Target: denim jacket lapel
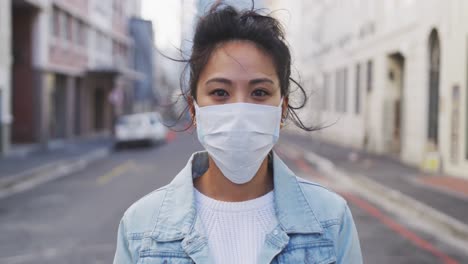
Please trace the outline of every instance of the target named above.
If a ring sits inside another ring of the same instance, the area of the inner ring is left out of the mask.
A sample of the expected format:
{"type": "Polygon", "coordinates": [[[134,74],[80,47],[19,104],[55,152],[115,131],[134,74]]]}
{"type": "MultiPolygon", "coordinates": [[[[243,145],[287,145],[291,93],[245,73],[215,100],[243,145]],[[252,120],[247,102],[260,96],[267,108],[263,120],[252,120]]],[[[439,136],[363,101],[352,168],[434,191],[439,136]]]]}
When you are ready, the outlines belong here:
{"type": "Polygon", "coordinates": [[[276,211],[278,220],[283,230],[287,233],[300,233],[305,234],[318,233],[322,234],[324,231],[320,223],[315,215],[304,194],[295,175],[283,162],[275,153],[274,156],[273,164],[274,172],[274,188],[276,211]]]}
{"type": "Polygon", "coordinates": [[[152,233],[152,238],[160,242],[164,242],[181,240],[181,245],[183,249],[192,260],[196,263],[211,263],[207,240],[203,226],[197,214],[194,199],[194,194],[193,177],[199,177],[206,170],[207,162],[207,154],[203,152],[199,152],[192,155],[187,164],[169,185],[152,233]]]}
{"type": "Polygon", "coordinates": [[[193,195],[193,185],[191,173],[191,164],[193,156],[188,163],[167,187],[167,191],[162,204],[153,229],[153,238],[160,242],[169,241],[182,240],[193,227],[196,211],[193,195]]]}
{"type": "Polygon", "coordinates": [[[273,163],[276,214],[279,222],[278,226],[266,236],[264,245],[260,253],[258,260],[259,264],[269,263],[288,245],[290,238],[289,234],[323,234],[324,230],[315,215],[312,209],[309,205],[301,189],[296,177],[276,154],[274,154],[273,163]]]}
{"type": "Polygon", "coordinates": [[[196,263],[204,264],[208,264],[213,263],[211,256],[209,252],[208,244],[208,240],[205,235],[205,231],[201,223],[201,219],[197,216],[194,227],[187,235],[182,241],[181,244],[184,250],[191,259],[196,263]]]}
{"type": "Polygon", "coordinates": [[[265,239],[265,243],[258,257],[258,264],[266,263],[270,263],[275,257],[277,255],[288,245],[289,241],[289,237],[287,233],[278,225],[273,231],[266,235],[265,239]]]}

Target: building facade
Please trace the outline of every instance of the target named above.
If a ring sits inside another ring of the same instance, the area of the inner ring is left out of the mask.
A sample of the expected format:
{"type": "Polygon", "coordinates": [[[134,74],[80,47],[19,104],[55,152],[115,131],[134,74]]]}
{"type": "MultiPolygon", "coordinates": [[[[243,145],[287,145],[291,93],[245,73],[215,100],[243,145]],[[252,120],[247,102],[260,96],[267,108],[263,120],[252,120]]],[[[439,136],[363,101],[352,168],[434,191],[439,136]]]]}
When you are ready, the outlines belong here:
{"type": "Polygon", "coordinates": [[[12,100],[11,105],[13,120],[11,138],[14,143],[42,143],[46,144],[52,140],[60,140],[110,131],[114,117],[123,111],[125,93],[132,93],[132,81],[139,76],[131,68],[131,51],[133,44],[128,32],[128,22],[131,16],[139,15],[139,1],[121,0],[31,0],[21,1],[13,0],[11,9],[13,55],[12,80],[12,100]]]}
{"type": "Polygon", "coordinates": [[[335,142],[376,153],[391,155],[410,165],[423,167],[433,171],[468,178],[468,39],[468,25],[467,21],[468,2],[461,0],[448,1],[436,0],[415,0],[381,1],[365,0],[355,1],[332,0],[328,1],[302,1],[301,12],[292,14],[307,18],[308,22],[301,26],[299,39],[300,48],[296,50],[296,59],[300,62],[303,81],[314,93],[312,103],[302,114],[319,124],[332,126],[316,135],[335,142]]]}
{"type": "Polygon", "coordinates": [[[130,21],[130,34],[134,42],[133,53],[133,67],[135,71],[141,74],[144,77],[134,81],[134,102],[133,104],[135,112],[151,111],[157,103],[157,100],[162,100],[158,93],[159,87],[156,87],[155,78],[155,56],[154,35],[152,22],[148,20],[144,20],[140,18],[132,18],[130,21]]]}
{"type": "Polygon", "coordinates": [[[9,141],[10,135],[10,129],[12,120],[10,103],[11,91],[11,61],[12,63],[11,54],[11,42],[6,40],[11,39],[11,0],[5,0],[0,2],[0,156],[8,151],[10,143],[9,141]]]}

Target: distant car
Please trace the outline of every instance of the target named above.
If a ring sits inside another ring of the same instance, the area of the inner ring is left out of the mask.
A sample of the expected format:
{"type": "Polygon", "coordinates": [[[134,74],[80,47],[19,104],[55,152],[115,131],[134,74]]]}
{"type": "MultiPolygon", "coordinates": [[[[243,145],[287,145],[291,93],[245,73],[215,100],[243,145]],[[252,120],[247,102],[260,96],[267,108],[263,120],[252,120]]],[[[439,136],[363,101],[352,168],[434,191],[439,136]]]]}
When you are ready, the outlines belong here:
{"type": "Polygon", "coordinates": [[[129,115],[126,115],[119,117],[115,125],[115,144],[117,148],[125,144],[141,142],[144,143],[153,144],[166,141],[168,130],[162,122],[161,116],[156,112],[151,112],[147,113],[141,113],[129,115]]]}

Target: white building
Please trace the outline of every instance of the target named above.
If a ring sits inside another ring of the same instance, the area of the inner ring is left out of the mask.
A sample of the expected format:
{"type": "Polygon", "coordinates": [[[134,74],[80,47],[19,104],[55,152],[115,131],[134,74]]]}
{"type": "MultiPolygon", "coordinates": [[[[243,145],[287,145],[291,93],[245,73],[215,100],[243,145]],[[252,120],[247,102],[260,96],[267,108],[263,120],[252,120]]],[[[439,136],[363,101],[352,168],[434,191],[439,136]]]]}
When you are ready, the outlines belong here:
{"type": "Polygon", "coordinates": [[[9,143],[11,120],[10,102],[11,90],[10,91],[11,83],[11,45],[9,40],[11,39],[11,4],[10,0],[0,1],[0,156],[8,151],[9,143]]]}
{"type": "Polygon", "coordinates": [[[386,1],[364,0],[330,0],[326,1],[301,1],[301,12],[290,14],[305,17],[309,25],[301,27],[302,37],[299,53],[296,48],[296,58],[300,63],[303,79],[316,92],[313,106],[307,109],[305,114],[325,124],[337,123],[318,134],[326,139],[349,146],[366,149],[372,152],[392,155],[411,165],[431,167],[436,164],[425,163],[431,156],[439,157],[442,173],[468,178],[468,104],[467,99],[468,51],[468,1],[460,0],[445,1],[441,0],[400,0],[386,1]]]}

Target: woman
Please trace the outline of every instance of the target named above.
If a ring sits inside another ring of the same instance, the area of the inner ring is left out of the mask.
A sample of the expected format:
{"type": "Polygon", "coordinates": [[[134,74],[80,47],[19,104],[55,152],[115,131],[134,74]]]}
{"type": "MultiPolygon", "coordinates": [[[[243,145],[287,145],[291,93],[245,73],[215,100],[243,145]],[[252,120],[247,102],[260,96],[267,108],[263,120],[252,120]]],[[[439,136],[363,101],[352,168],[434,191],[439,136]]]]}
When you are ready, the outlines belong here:
{"type": "Polygon", "coordinates": [[[206,150],[193,155],[186,166],[170,184],[147,195],[131,206],[125,213],[119,227],[115,263],[362,263],[358,237],[349,208],[341,197],[318,185],[296,177],[272,151],[286,118],[290,117],[300,128],[313,131],[302,123],[289,104],[291,57],[279,24],[274,18],[261,15],[254,11],[237,12],[233,7],[216,5],[197,25],[189,64],[191,69],[188,102],[199,140],[206,150]]]}

